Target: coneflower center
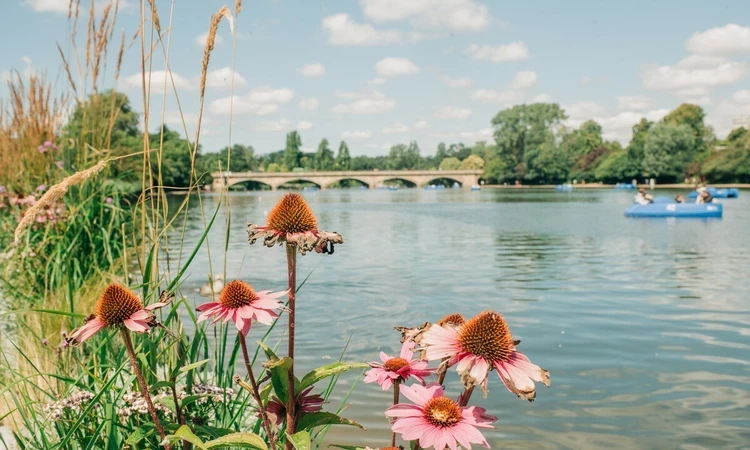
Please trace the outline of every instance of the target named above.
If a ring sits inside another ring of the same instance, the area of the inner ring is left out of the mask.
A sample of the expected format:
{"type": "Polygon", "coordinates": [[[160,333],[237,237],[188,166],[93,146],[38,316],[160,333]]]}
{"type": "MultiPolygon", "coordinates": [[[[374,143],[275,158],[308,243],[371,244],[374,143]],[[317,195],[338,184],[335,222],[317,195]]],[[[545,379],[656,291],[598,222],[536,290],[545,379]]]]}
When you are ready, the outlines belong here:
{"type": "Polygon", "coordinates": [[[433,425],[441,427],[450,427],[459,422],[462,418],[461,409],[455,401],[447,397],[437,397],[429,400],[424,407],[424,414],[426,419],[433,425]]]}
{"type": "Polygon", "coordinates": [[[404,367],[408,366],[410,362],[405,359],[401,358],[390,358],[383,366],[389,371],[396,372],[404,367]]]}
{"type": "Polygon", "coordinates": [[[454,313],[444,317],[437,322],[438,325],[442,326],[446,325],[455,326],[461,325],[465,323],[465,320],[462,314],[458,313],[454,313]]]}
{"type": "Polygon", "coordinates": [[[234,280],[227,284],[224,288],[219,297],[219,303],[224,307],[234,309],[249,305],[258,298],[257,294],[249,284],[239,280],[234,280]]]}
{"type": "Polygon", "coordinates": [[[317,219],[307,203],[301,195],[294,193],[288,193],[283,196],[267,216],[267,228],[284,233],[301,233],[311,231],[317,229],[317,219]]]}
{"type": "Polygon", "coordinates": [[[498,313],[490,311],[486,311],[479,314],[465,323],[460,330],[458,337],[458,342],[461,349],[468,353],[479,356],[490,362],[495,361],[504,361],[509,358],[514,348],[512,336],[506,322],[502,316],[498,313]]]}
{"type": "Polygon", "coordinates": [[[107,325],[120,325],[134,313],[144,308],[142,302],[136,295],[126,288],[116,283],[112,283],[106,287],[97,304],[96,316],[107,325]]]}

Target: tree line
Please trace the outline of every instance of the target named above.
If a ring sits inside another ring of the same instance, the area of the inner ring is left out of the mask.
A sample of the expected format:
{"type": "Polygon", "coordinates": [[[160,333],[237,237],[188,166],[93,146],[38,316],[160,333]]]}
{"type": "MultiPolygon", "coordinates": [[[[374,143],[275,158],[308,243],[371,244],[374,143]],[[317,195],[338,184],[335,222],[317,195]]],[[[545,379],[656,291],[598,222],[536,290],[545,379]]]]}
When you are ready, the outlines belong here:
{"type": "MultiPolygon", "coordinates": [[[[482,169],[485,182],[489,184],[515,183],[534,184],[555,184],[574,180],[611,183],[654,177],[659,183],[678,182],[694,177],[703,177],[712,182],[750,182],[750,135],[745,128],[734,129],[724,140],[717,139],[711,127],[705,124],[705,113],[699,105],[682,104],[656,123],[644,119],[633,125],[631,139],[627,146],[602,138],[602,126],[592,120],[585,121],[577,128],[566,127],[567,114],[558,104],[536,103],[515,106],[500,111],[491,121],[494,131],[494,142],[480,141],[470,146],[459,143],[439,143],[434,155],[423,155],[416,141],[393,146],[387,154],[379,156],[351,155],[348,144],[343,140],[337,143],[322,138],[314,152],[302,151],[302,136],[296,131],[289,132],[283,149],[259,155],[251,145],[236,144],[211,152],[204,152],[175,130],[164,125],[154,133],[148,133],[147,139],[151,148],[161,148],[157,159],[153,154],[149,156],[154,173],[161,169],[158,175],[165,186],[187,187],[196,177],[203,183],[211,182],[210,173],[220,170],[282,172],[295,171],[424,170],[482,169]]],[[[63,131],[63,136],[80,136],[82,128],[95,133],[97,129],[108,129],[104,124],[115,123],[108,135],[101,137],[101,148],[108,148],[116,156],[142,151],[145,138],[139,128],[139,115],[133,111],[125,93],[107,92],[78,105],[63,131]]],[[[143,174],[143,163],[130,158],[116,164],[113,174],[118,180],[139,185],[143,174]]]]}

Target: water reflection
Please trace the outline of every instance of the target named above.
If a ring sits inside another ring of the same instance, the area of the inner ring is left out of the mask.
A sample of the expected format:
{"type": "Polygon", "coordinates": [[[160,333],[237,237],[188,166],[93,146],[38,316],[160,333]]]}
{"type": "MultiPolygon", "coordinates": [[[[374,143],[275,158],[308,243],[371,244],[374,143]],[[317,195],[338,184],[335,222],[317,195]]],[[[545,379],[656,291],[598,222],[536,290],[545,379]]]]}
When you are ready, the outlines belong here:
{"type": "MultiPolygon", "coordinates": [[[[500,417],[497,430],[489,434],[490,443],[497,448],[557,449],[636,448],[746,448],[750,437],[750,314],[750,261],[746,258],[750,240],[750,198],[746,195],[725,204],[725,218],[719,222],[626,220],[622,212],[632,200],[631,193],[600,191],[588,192],[424,190],[374,191],[341,189],[306,193],[323,229],[340,231],[346,241],[332,257],[310,255],[300,259],[300,277],[313,273],[300,294],[300,364],[302,371],[336,358],[351,335],[349,359],[375,360],[380,349],[393,353],[399,347],[393,325],[418,324],[458,310],[470,315],[489,308],[504,312],[525,353],[552,373],[552,388],[540,390],[535,404],[524,403],[505,391],[496,375],[491,373],[490,396],[476,402],[500,417]]],[[[247,246],[245,228],[248,221],[262,221],[281,193],[231,193],[231,233],[225,262],[223,257],[225,213],[217,216],[218,227],[209,237],[215,271],[227,264],[229,278],[240,277],[270,290],[284,287],[284,250],[247,246]]],[[[369,433],[334,428],[327,437],[329,443],[382,446],[389,426],[382,413],[390,401],[375,385],[361,385],[355,389],[345,414],[366,425],[369,433]]],[[[209,270],[207,254],[201,250],[183,290],[193,302],[199,301],[194,293],[209,270]]],[[[191,201],[184,247],[190,248],[204,230],[197,205],[191,201]]],[[[343,377],[330,406],[335,408],[357,377],[343,377]]],[[[207,216],[212,214],[219,198],[208,196],[203,201],[207,216]]],[[[274,342],[283,342],[281,331],[273,336],[274,342]]]]}

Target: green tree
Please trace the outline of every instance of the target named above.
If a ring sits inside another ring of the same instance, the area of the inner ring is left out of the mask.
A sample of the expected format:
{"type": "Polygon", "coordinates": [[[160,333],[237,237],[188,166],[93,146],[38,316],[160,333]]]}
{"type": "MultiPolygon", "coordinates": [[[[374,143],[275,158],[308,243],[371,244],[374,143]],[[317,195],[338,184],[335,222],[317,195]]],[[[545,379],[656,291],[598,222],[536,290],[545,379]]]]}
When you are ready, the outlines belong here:
{"type": "Polygon", "coordinates": [[[286,135],[286,145],[284,153],[284,164],[291,170],[300,166],[302,155],[301,149],[302,143],[299,133],[295,130],[286,135]]]}
{"type": "Polygon", "coordinates": [[[479,156],[475,154],[471,154],[461,162],[460,167],[461,170],[479,170],[484,168],[484,160],[479,156]]]}
{"type": "Polygon", "coordinates": [[[598,158],[603,155],[602,149],[603,147],[602,128],[599,124],[592,120],[587,120],[578,129],[564,135],[561,144],[561,157],[567,160],[571,167],[570,172],[570,178],[584,180],[588,179],[591,180],[594,176],[593,172],[597,163],[598,158]],[[590,155],[597,150],[595,155],[590,155]]]}
{"type": "Polygon", "coordinates": [[[348,146],[347,146],[346,142],[342,140],[340,143],[337,156],[336,157],[335,164],[337,170],[346,171],[351,170],[352,162],[348,146]]]}
{"type": "MultiPolygon", "coordinates": [[[[528,171],[535,168],[529,166],[539,154],[541,145],[549,141],[550,137],[554,140],[553,130],[559,126],[567,117],[562,109],[556,104],[537,103],[528,105],[519,105],[501,111],[491,120],[495,130],[494,135],[499,155],[503,159],[505,172],[499,177],[504,180],[524,179],[528,171]]],[[[545,151],[551,151],[548,144],[545,151]]]]}
{"type": "Polygon", "coordinates": [[[234,144],[231,148],[225,147],[220,150],[216,153],[209,153],[201,155],[198,164],[200,172],[211,172],[219,170],[228,170],[234,172],[256,171],[259,166],[259,161],[255,156],[253,147],[238,144],[234,144]]]}
{"type": "Polygon", "coordinates": [[[161,147],[161,165],[157,158],[152,158],[152,171],[156,176],[160,170],[161,175],[162,185],[166,187],[185,187],[190,186],[191,181],[192,161],[192,145],[188,140],[184,139],[175,131],[170,130],[165,124],[160,130],[149,135],[149,139],[151,148],[157,148],[161,147]]]}
{"type": "Polygon", "coordinates": [[[274,173],[281,172],[282,172],[282,170],[281,166],[277,163],[274,162],[269,164],[266,168],[266,172],[274,173]]]}
{"type": "Polygon", "coordinates": [[[698,150],[694,131],[690,126],[685,124],[677,125],[661,123],[653,126],[649,131],[644,146],[643,170],[647,176],[656,178],[660,181],[672,182],[682,180],[687,165],[694,160],[698,150]]]}
{"type": "Polygon", "coordinates": [[[698,142],[703,142],[708,135],[706,126],[704,125],[705,113],[701,106],[685,103],[679,106],[668,114],[662,119],[662,123],[678,126],[683,125],[689,126],[693,131],[695,138],[698,142]]]}
{"type": "Polygon", "coordinates": [[[455,157],[447,157],[442,160],[439,166],[439,170],[457,170],[461,167],[461,162],[455,157]]]}
{"type": "Polygon", "coordinates": [[[401,144],[392,147],[387,158],[387,168],[391,170],[410,170],[417,169],[420,163],[420,152],[416,141],[411,141],[408,146],[401,144]]]}
{"type": "Polygon", "coordinates": [[[702,169],[704,175],[712,182],[735,182],[746,183],[750,182],[750,133],[746,132],[740,132],[734,133],[735,129],[730,135],[733,134],[731,141],[728,137],[729,148],[715,153],[708,158],[703,164],[702,169]]]}
{"type": "Polygon", "coordinates": [[[731,131],[728,135],[726,139],[729,144],[734,144],[740,142],[745,139],[748,134],[748,130],[742,126],[731,131]]]}
{"type": "Polygon", "coordinates": [[[329,146],[329,143],[327,139],[322,139],[318,147],[314,160],[314,169],[321,171],[327,171],[334,170],[336,163],[334,159],[334,155],[332,151],[329,146]]]}

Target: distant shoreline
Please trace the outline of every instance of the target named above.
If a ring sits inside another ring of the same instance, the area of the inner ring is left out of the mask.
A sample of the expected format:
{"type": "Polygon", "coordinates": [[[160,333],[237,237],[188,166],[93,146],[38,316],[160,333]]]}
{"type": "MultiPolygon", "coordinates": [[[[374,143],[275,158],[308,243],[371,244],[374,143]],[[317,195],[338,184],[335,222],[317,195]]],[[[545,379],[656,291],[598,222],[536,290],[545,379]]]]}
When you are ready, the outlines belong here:
{"type": "MultiPolygon", "coordinates": [[[[555,189],[555,185],[482,185],[482,188],[495,189],[507,189],[511,190],[516,189],[555,189]]],[[[592,183],[590,184],[577,184],[573,185],[574,190],[585,189],[615,189],[615,184],[598,184],[592,183]]],[[[680,183],[678,184],[659,184],[655,185],[655,189],[685,189],[694,190],[696,185],[680,183]]],[[[719,188],[729,188],[750,189],[750,184],[746,183],[727,183],[723,184],[708,184],[708,186],[719,188]]],[[[649,184],[640,184],[637,186],[649,188],[649,184]]]]}

